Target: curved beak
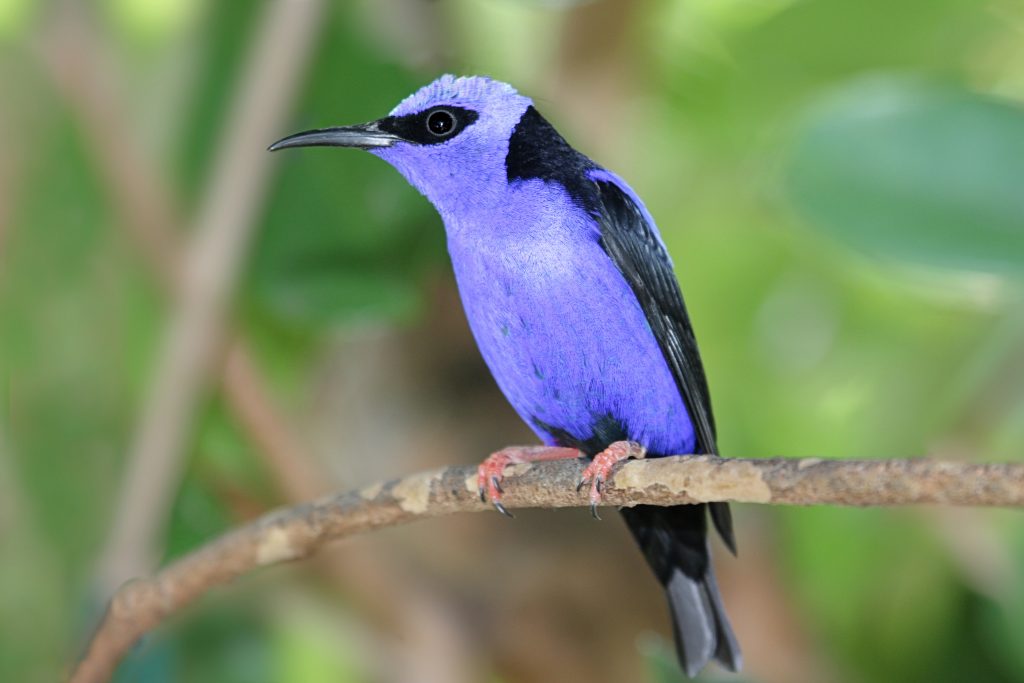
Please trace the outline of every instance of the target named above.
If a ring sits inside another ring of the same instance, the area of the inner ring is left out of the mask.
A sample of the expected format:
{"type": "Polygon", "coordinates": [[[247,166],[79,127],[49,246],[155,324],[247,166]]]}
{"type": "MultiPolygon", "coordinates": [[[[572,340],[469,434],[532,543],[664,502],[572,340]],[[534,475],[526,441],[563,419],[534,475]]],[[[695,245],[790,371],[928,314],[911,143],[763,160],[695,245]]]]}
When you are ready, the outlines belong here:
{"type": "Polygon", "coordinates": [[[365,124],[310,130],[291,135],[276,142],[268,147],[268,151],[275,151],[286,148],[324,146],[350,147],[364,149],[388,147],[400,141],[399,137],[379,129],[377,121],[365,124]]]}

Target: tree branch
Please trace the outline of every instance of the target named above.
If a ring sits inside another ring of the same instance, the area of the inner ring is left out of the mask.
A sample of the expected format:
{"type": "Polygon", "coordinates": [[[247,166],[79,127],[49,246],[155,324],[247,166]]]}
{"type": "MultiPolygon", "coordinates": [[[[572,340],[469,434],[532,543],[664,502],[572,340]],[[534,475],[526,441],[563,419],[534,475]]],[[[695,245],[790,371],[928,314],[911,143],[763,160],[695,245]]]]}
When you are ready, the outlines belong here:
{"type": "MultiPolygon", "coordinates": [[[[459,512],[479,512],[491,507],[479,499],[476,488],[476,467],[461,466],[426,472],[274,511],[213,541],[172,564],[153,577],[128,582],[116,593],[86,652],[71,676],[70,683],[101,683],[108,680],[122,656],[145,633],[213,588],[265,566],[307,557],[330,540],[408,522],[459,512]]],[[[604,487],[604,505],[670,505],[720,501],[805,505],[823,504],[865,506],[921,504],[996,506],[1024,506],[1024,463],[979,464],[917,459],[891,460],[755,459],[726,459],[708,456],[679,456],[625,462],[604,487]]],[[[588,506],[588,492],[575,490],[584,465],[579,460],[510,466],[506,471],[504,503],[508,508],[539,507],[550,508],[588,506]]]]}

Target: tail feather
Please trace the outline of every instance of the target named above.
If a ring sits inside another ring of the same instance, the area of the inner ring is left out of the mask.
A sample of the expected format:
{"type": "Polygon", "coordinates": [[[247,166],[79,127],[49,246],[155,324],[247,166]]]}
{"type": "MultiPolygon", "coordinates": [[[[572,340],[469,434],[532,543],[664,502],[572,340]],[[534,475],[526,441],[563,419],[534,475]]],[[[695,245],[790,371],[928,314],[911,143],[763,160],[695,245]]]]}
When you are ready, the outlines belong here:
{"type": "Polygon", "coordinates": [[[720,502],[708,504],[710,515],[715,527],[726,546],[735,557],[737,550],[733,529],[731,511],[728,503],[720,502]]]}
{"type": "Polygon", "coordinates": [[[665,588],[673,624],[674,641],[680,663],[687,676],[694,677],[712,658],[729,671],[738,671],[742,665],[739,647],[726,616],[712,568],[707,543],[707,512],[705,504],[669,507],[639,506],[621,509],[623,516],[655,574],[665,588]]]}

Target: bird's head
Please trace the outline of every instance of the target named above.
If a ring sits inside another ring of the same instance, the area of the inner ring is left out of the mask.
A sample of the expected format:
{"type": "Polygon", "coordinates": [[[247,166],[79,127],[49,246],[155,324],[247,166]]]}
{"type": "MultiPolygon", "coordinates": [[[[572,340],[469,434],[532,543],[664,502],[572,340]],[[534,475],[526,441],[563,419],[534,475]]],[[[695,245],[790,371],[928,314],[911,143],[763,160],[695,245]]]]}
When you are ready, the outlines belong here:
{"type": "Polygon", "coordinates": [[[461,209],[467,202],[479,204],[498,197],[506,185],[505,161],[510,137],[523,114],[531,104],[530,99],[518,94],[510,85],[484,77],[460,77],[444,75],[405,99],[384,118],[364,124],[312,130],[289,136],[271,145],[270,151],[293,147],[322,146],[352,147],[364,149],[388,161],[437,207],[443,215],[449,215],[461,209]]]}

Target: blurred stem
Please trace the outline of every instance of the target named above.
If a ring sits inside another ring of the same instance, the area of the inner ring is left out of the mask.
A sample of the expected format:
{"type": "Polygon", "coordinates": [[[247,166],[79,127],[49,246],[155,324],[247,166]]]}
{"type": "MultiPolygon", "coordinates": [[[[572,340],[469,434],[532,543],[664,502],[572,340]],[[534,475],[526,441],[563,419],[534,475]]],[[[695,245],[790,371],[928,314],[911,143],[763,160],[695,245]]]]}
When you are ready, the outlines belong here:
{"type": "Polygon", "coordinates": [[[641,4],[625,0],[609,0],[604,2],[587,2],[572,8],[562,26],[553,92],[565,112],[567,120],[574,121],[586,140],[591,141],[604,156],[622,152],[621,144],[629,137],[617,134],[628,120],[637,78],[641,75],[638,71],[635,54],[630,45],[630,35],[642,10],[641,4]]]}
{"type": "MultiPolygon", "coordinates": [[[[1004,424],[1019,425],[1024,414],[1024,403],[1020,399],[1021,365],[1024,361],[1024,302],[1018,301],[984,338],[980,346],[970,357],[953,380],[951,389],[936,410],[936,424],[940,434],[994,434],[1001,419],[1004,424]],[[1009,392],[1017,394],[1016,400],[1003,400],[1009,392]]],[[[947,511],[922,517],[943,545],[966,582],[979,592],[998,600],[1005,599],[1014,584],[1014,559],[988,518],[978,513],[953,516],[947,511]]],[[[989,440],[980,446],[991,448],[992,444],[989,440]]]]}
{"type": "Polygon", "coordinates": [[[331,477],[300,445],[295,435],[276,408],[268,384],[260,372],[246,343],[240,337],[230,344],[222,378],[227,400],[233,414],[262,454],[277,483],[288,500],[299,501],[320,495],[330,487],[331,477]]]}
{"type": "MultiPolygon", "coordinates": [[[[55,85],[82,126],[83,135],[103,177],[120,225],[130,236],[163,287],[177,299],[183,295],[183,257],[182,238],[184,222],[169,184],[126,132],[132,128],[124,119],[125,99],[108,76],[115,71],[80,7],[69,6],[39,55],[55,85]]],[[[333,556],[324,569],[343,586],[358,586],[359,606],[397,627],[403,647],[420,649],[401,659],[416,669],[400,680],[469,681],[477,677],[466,669],[468,638],[455,625],[458,621],[441,600],[395,567],[366,556],[356,563],[346,556],[333,556]],[[435,654],[444,652],[461,654],[439,662],[435,654]],[[420,655],[429,648],[429,659],[420,655]]],[[[237,334],[229,341],[221,378],[224,397],[240,427],[254,445],[287,500],[294,502],[312,499],[330,489],[333,477],[307,452],[281,414],[245,340],[237,334]]],[[[126,574],[112,565],[141,566],[142,559],[115,557],[102,558],[100,565],[108,570],[103,584],[104,598],[112,592],[117,575],[126,574]]],[[[122,505],[162,504],[159,500],[132,500],[125,496],[122,505]]],[[[176,491],[179,481],[170,479],[161,482],[168,492],[176,491]]],[[[119,517],[135,513],[123,507],[114,513],[119,517]]],[[[149,527],[154,539],[158,528],[149,527]]]]}
{"type": "MultiPolygon", "coordinates": [[[[986,335],[980,347],[971,356],[957,374],[945,399],[936,411],[936,423],[951,431],[960,431],[976,413],[982,412],[983,404],[992,403],[994,397],[1019,388],[1020,369],[1016,367],[1024,361],[1024,302],[1017,302],[995,326],[991,333],[986,335]]],[[[992,419],[992,414],[986,414],[985,419],[992,419]]]]}
{"type": "MultiPolygon", "coordinates": [[[[124,119],[124,98],[101,75],[110,72],[108,55],[104,54],[88,24],[80,18],[59,25],[41,55],[50,76],[82,126],[85,141],[102,174],[121,228],[129,234],[162,286],[176,298],[182,295],[183,219],[165,178],[160,177],[156,166],[140,154],[137,146],[126,133],[131,128],[124,119]]],[[[227,400],[242,428],[262,454],[287,498],[302,501],[328,489],[327,477],[305,453],[271,398],[267,382],[253,360],[252,351],[237,332],[229,342],[222,380],[227,400]]]]}
{"type": "MultiPolygon", "coordinates": [[[[108,125],[115,101],[91,96],[88,86],[97,81],[77,78],[75,58],[49,62],[58,82],[74,102],[82,103],[83,119],[97,148],[121,152],[101,155],[115,191],[147,253],[161,255],[156,261],[163,280],[175,285],[179,295],[163,344],[153,384],[130,453],[111,534],[100,568],[101,591],[110,592],[127,578],[146,572],[157,554],[155,539],[166,522],[170,504],[182,476],[184,447],[191,432],[195,411],[206,390],[206,380],[224,348],[225,318],[269,172],[269,160],[260,141],[272,139],[280,130],[295,86],[313,47],[323,4],[317,0],[298,3],[268,3],[250,52],[215,161],[210,186],[200,207],[180,271],[175,267],[178,251],[170,236],[176,235],[175,211],[157,183],[144,183],[144,193],[131,179],[137,171],[122,129],[108,125]],[[162,218],[160,222],[147,222],[151,210],[162,218]]],[[[87,39],[86,33],[72,29],[82,17],[68,4],[62,25],[50,55],[61,48],[69,35],[87,39]]],[[[244,349],[234,345],[235,372],[249,372],[253,368],[244,349]]],[[[263,384],[250,377],[247,390],[263,384]]],[[[262,439],[280,445],[281,439],[262,439]]]]}
{"type": "Polygon", "coordinates": [[[221,356],[226,331],[224,322],[269,175],[270,163],[260,141],[271,139],[280,129],[313,46],[322,4],[315,0],[298,3],[267,3],[227,119],[224,135],[214,158],[212,179],[200,207],[184,261],[180,297],[173,311],[158,359],[155,376],[132,446],[118,510],[133,512],[115,518],[106,555],[108,564],[100,570],[100,582],[109,589],[147,570],[157,555],[154,539],[165,524],[171,501],[183,473],[185,448],[197,409],[207,387],[207,377],[221,356]]]}

